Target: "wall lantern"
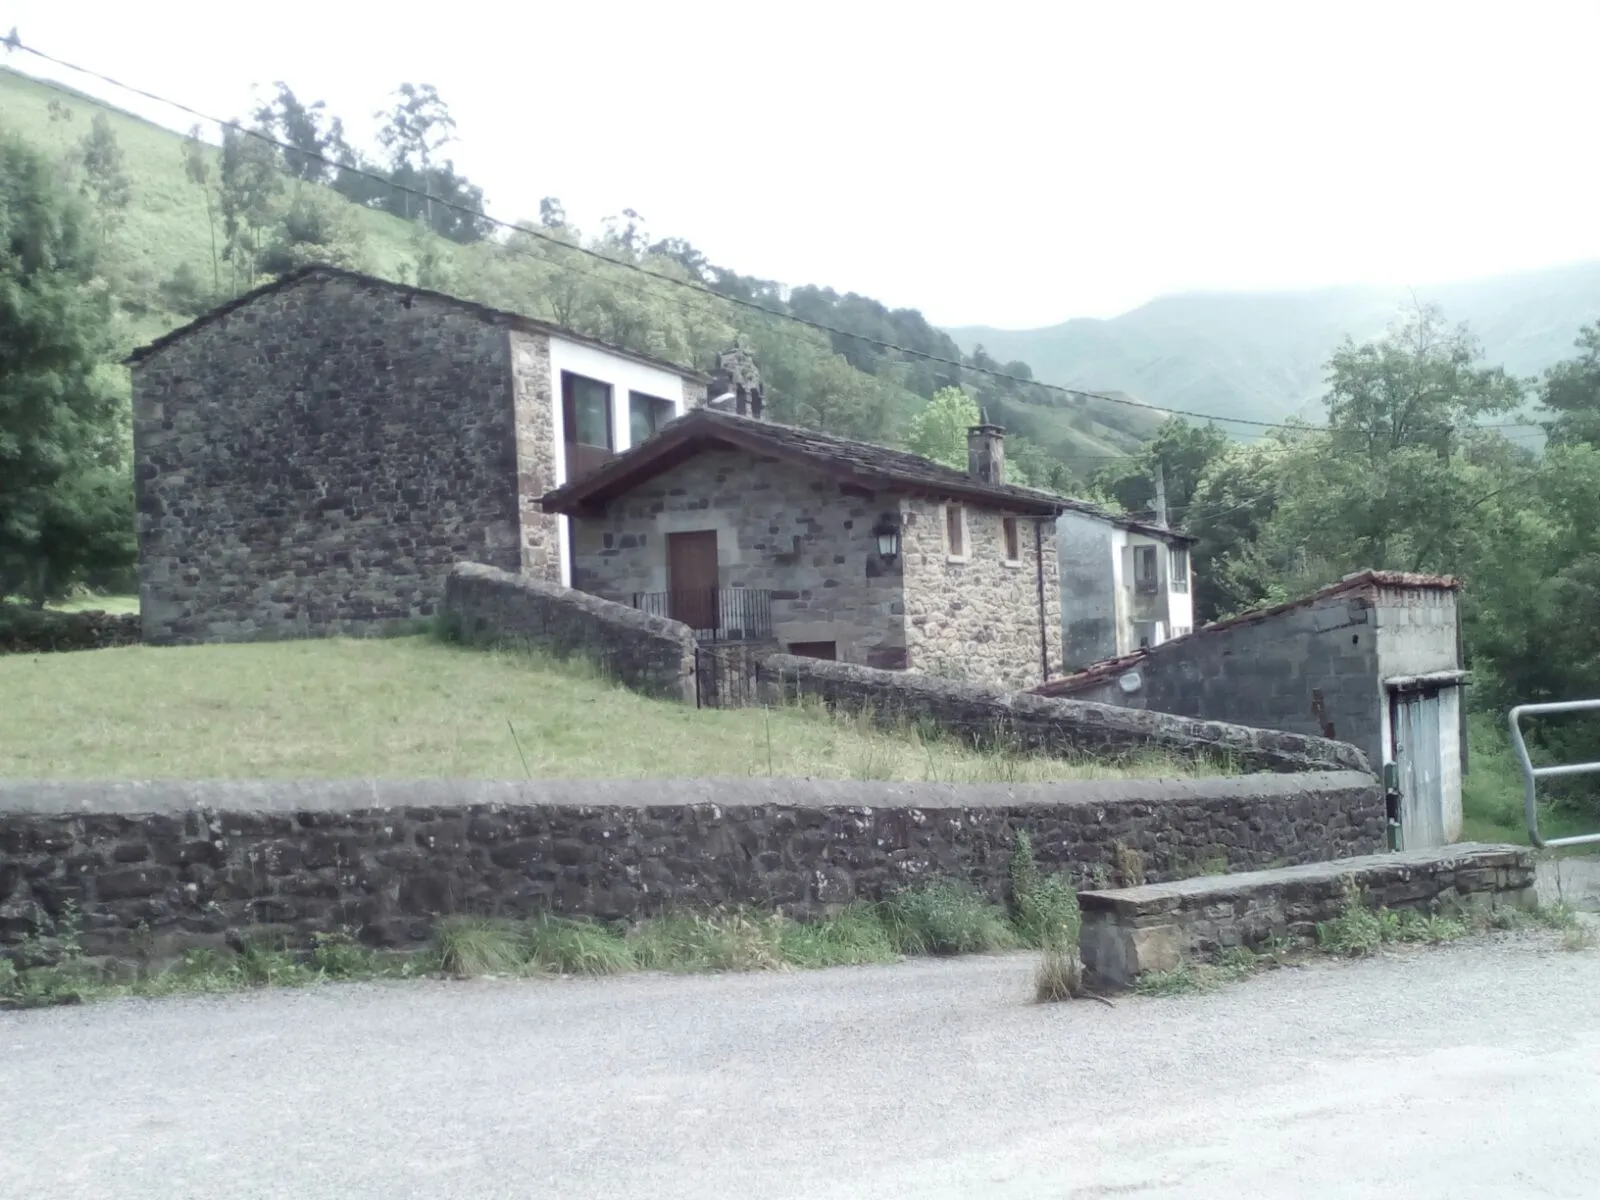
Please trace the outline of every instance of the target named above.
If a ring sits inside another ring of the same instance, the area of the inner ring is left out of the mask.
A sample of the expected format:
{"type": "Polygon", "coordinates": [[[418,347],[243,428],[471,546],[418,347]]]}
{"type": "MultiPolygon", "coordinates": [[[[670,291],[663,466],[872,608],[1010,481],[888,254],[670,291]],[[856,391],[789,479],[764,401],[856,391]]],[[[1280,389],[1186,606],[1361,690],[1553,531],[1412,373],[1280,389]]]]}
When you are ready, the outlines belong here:
{"type": "Polygon", "coordinates": [[[879,556],[891,562],[898,557],[901,547],[901,533],[890,517],[884,515],[872,531],[876,538],[879,556]]]}

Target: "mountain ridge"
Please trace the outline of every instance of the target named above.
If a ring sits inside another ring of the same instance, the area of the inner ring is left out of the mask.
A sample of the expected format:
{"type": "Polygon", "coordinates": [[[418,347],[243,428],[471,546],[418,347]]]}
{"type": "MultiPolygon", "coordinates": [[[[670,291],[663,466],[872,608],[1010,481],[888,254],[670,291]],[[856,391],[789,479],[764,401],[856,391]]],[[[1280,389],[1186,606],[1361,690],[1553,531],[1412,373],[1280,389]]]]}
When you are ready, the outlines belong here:
{"type": "Polygon", "coordinates": [[[1390,285],[1339,284],[1317,289],[1251,292],[1195,291],[1160,296],[1114,318],[1079,318],[1027,331],[981,326],[944,327],[965,354],[980,345],[995,359],[1028,361],[1040,381],[1091,390],[1122,390],[1154,406],[1186,409],[1213,416],[1268,421],[1317,417],[1325,361],[1346,334],[1360,341],[1379,336],[1409,302],[1438,303],[1451,323],[1465,321],[1483,345],[1485,359],[1521,376],[1533,376],[1570,354],[1580,326],[1600,320],[1600,259],[1412,289],[1390,285]]]}

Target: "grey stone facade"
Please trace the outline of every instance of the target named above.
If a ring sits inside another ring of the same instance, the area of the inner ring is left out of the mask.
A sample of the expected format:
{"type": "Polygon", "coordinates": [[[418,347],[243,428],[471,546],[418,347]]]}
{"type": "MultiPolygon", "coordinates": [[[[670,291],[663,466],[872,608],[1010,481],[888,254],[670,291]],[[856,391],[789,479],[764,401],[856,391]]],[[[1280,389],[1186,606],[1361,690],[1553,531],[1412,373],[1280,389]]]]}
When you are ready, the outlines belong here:
{"type": "MultiPolygon", "coordinates": [[[[537,501],[558,482],[560,447],[551,375],[551,337],[632,361],[647,361],[507,312],[320,266],[306,269],[218,309],[132,355],[134,452],[142,620],[145,640],[157,643],[220,641],[379,631],[436,613],[449,567],[465,559],[560,582],[559,523],[537,501]]],[[[689,397],[699,385],[693,373],[675,368],[689,397]]]]}
{"type": "Polygon", "coordinates": [[[1271,940],[1312,941],[1318,923],[1340,915],[1354,886],[1369,907],[1418,912],[1459,909],[1530,908],[1536,901],[1533,851],[1515,846],[1458,845],[1446,848],[1362,857],[1080,894],[1083,922],[1080,947],[1086,972],[1099,983],[1121,987],[1145,973],[1172,970],[1187,958],[1242,946],[1255,947],[1271,940]]]}
{"type": "Polygon", "coordinates": [[[719,587],[771,590],[772,634],[781,643],[835,641],[841,658],[863,662],[903,661],[906,644],[901,567],[881,560],[871,529],[884,508],[898,516],[898,501],[844,490],[837,483],[797,467],[739,450],[708,450],[658,474],[621,497],[609,501],[602,515],[572,517],[573,586],[627,604],[635,594],[668,591],[666,536],[672,533],[716,530],[719,587]]]}
{"type": "Polygon", "coordinates": [[[774,703],[805,697],[821,699],[831,708],[866,714],[890,727],[924,722],[973,745],[995,745],[1053,757],[1091,756],[1112,761],[1142,751],[1161,751],[1186,761],[1211,756],[1246,771],[1291,772],[1335,770],[1371,773],[1367,759],[1355,746],[1318,737],[1208,720],[1198,720],[1075,699],[1059,699],[919,674],[888,671],[785,655],[772,655],[760,665],[762,693],[774,703]]]}
{"type": "Polygon", "coordinates": [[[946,552],[946,504],[909,498],[901,504],[906,622],[905,635],[911,664],[919,671],[1022,688],[1060,672],[1062,654],[1060,608],[1054,521],[1044,518],[1016,517],[1020,555],[1016,560],[1007,560],[1002,512],[969,504],[962,506],[966,553],[957,560],[946,552]]]}
{"type": "Polygon", "coordinates": [[[1153,881],[1190,873],[1198,861],[1222,856],[1235,868],[1310,861],[1369,851],[1382,822],[1382,794],[1365,774],[1334,774],[1030,785],[842,783],[778,779],[517,782],[401,781],[8,784],[0,787],[0,948],[52,930],[73,904],[81,914],[83,947],[90,954],[166,951],[239,933],[283,932],[305,944],[315,932],[350,930],[372,944],[416,945],[439,916],[462,912],[522,916],[548,911],[613,919],[731,904],[761,905],[804,916],[931,878],[966,878],[996,900],[1004,896],[1016,832],[1029,831],[1041,866],[1069,871],[1080,886],[1116,868],[1118,856],[1138,852],[1153,881]]]}
{"type": "Polygon", "coordinates": [[[573,586],[628,604],[635,594],[668,590],[666,536],[675,532],[717,531],[719,587],[768,590],[771,594],[772,632],[778,644],[833,642],[840,661],[951,674],[1021,686],[1044,679],[1043,657],[1058,670],[1060,643],[1053,528],[1050,518],[1018,517],[1022,554],[1019,562],[1006,562],[1000,511],[965,503],[966,554],[956,562],[945,552],[944,504],[836,481],[820,473],[744,450],[706,449],[606,502],[603,513],[572,516],[573,586]],[[881,557],[874,530],[885,518],[902,530],[901,554],[891,561],[881,557]],[[1033,528],[1036,518],[1043,527],[1036,561],[1033,528]],[[1038,575],[1042,562],[1044,627],[1038,575]]]}
{"type": "Polygon", "coordinates": [[[478,564],[460,564],[449,573],[443,607],[451,629],[465,641],[480,644],[528,644],[558,657],[581,657],[601,667],[605,674],[648,696],[695,703],[695,642],[691,631],[680,623],[564,587],[528,574],[514,574],[478,564]]]}

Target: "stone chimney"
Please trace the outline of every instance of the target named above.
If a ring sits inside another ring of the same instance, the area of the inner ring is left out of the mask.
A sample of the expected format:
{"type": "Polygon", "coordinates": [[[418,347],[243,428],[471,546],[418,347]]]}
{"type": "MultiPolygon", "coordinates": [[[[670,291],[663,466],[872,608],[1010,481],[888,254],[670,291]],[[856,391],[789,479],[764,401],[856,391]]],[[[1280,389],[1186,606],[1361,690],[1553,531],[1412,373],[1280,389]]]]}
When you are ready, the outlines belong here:
{"type": "Polygon", "coordinates": [[[986,414],[980,409],[980,424],[968,428],[968,475],[976,481],[995,485],[1004,483],[1004,428],[988,422],[986,414]]]}
{"type": "Polygon", "coordinates": [[[708,406],[761,420],[764,404],[764,391],[758,367],[742,339],[738,339],[733,346],[719,354],[708,393],[708,406]]]}

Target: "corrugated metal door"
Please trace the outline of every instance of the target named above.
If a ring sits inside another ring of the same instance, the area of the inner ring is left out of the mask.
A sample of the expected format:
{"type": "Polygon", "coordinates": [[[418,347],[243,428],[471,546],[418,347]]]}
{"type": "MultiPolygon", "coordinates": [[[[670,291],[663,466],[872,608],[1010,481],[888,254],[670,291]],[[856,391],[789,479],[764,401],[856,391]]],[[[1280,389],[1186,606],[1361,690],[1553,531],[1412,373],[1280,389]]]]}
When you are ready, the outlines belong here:
{"type": "Polygon", "coordinates": [[[1446,844],[1443,816],[1443,782],[1439,692],[1397,694],[1391,701],[1392,727],[1395,759],[1399,776],[1401,837],[1404,848],[1413,849],[1436,847],[1446,844]]]}

